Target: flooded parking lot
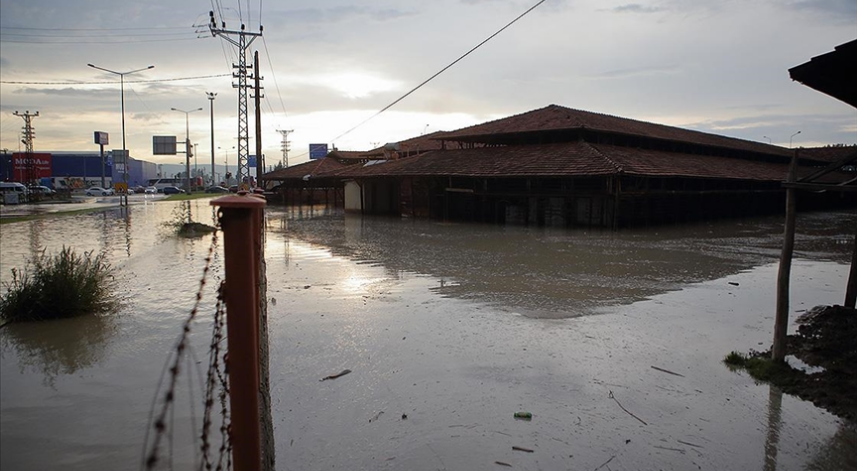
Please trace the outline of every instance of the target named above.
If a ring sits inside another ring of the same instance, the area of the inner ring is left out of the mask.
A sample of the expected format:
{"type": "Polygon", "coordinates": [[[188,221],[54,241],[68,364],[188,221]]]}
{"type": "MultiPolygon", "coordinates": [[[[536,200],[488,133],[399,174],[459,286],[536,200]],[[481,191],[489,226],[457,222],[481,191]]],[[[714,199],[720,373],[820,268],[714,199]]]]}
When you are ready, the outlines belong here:
{"type": "MultiPolygon", "coordinates": [[[[267,211],[266,249],[271,347],[271,388],[278,466],[282,469],[504,469],[506,463],[516,469],[857,469],[857,431],[827,412],[728,369],[720,362],[728,351],[767,348],[772,337],[775,283],[782,223],[779,217],[618,232],[567,231],[358,217],[318,208],[272,208],[267,211]],[[353,373],[331,381],[318,381],[345,368],[353,373]],[[532,421],[515,420],[518,410],[533,413],[532,421]]],[[[175,239],[162,224],[189,210],[197,221],[211,223],[214,216],[206,200],[181,203],[151,203],[120,210],[3,225],[0,235],[0,280],[8,281],[10,269],[41,250],[56,251],[64,245],[108,254],[118,273],[127,302],[118,316],[29,325],[9,325],[0,330],[0,463],[4,469],[122,469],[139,467],[149,413],[162,369],[195,296],[210,239],[175,239]]],[[[857,213],[818,213],[801,215],[792,285],[792,314],[818,304],[842,303],[857,213]]],[[[185,377],[175,421],[188,432],[176,435],[172,456],[176,468],[193,462],[190,427],[200,423],[200,410],[189,405],[201,386],[185,377]]],[[[205,356],[214,304],[213,283],[209,285],[192,341],[198,358],[205,356]]],[[[214,279],[223,277],[220,256],[213,261],[214,279]]]]}

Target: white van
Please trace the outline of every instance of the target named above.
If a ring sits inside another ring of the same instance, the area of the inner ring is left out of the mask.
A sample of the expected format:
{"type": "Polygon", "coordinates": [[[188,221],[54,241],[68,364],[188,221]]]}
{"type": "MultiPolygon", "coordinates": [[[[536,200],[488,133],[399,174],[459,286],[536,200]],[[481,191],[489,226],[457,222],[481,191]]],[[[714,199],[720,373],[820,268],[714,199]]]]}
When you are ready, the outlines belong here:
{"type": "Polygon", "coordinates": [[[29,192],[25,185],[17,182],[0,182],[0,193],[2,196],[0,199],[4,204],[15,204],[27,201],[29,192]]]}

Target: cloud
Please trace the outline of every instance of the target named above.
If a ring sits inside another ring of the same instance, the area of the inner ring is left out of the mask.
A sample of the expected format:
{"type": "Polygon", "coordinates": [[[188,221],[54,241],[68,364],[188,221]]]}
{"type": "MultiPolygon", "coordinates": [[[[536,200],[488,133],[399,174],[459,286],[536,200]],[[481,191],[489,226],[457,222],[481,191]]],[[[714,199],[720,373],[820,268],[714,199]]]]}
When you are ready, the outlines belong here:
{"type": "Polygon", "coordinates": [[[790,132],[801,130],[800,138],[795,138],[795,142],[854,143],[854,134],[852,130],[855,114],[786,114],[778,115],[764,114],[729,119],[713,120],[708,120],[681,126],[686,128],[762,142],[766,142],[763,136],[769,136],[774,144],[787,145],[790,132]]]}
{"type": "Polygon", "coordinates": [[[116,91],[112,89],[85,89],[72,87],[58,88],[45,88],[25,87],[14,92],[15,94],[28,95],[33,95],[56,96],[80,98],[78,97],[91,98],[108,97],[112,100],[116,95],[116,91]]]}
{"type": "Polygon", "coordinates": [[[368,19],[373,21],[382,22],[400,19],[406,17],[411,16],[415,13],[392,8],[380,9],[361,6],[353,6],[349,5],[324,9],[318,8],[303,9],[280,12],[280,16],[287,17],[290,22],[306,25],[307,24],[330,24],[347,22],[360,19],[368,19]]]}
{"type": "Polygon", "coordinates": [[[653,66],[651,67],[637,67],[612,70],[594,74],[590,78],[606,79],[621,78],[647,76],[673,74],[679,70],[679,66],[653,66]]]}
{"type": "Polygon", "coordinates": [[[805,12],[818,13],[831,16],[845,22],[854,22],[857,17],[857,3],[853,0],[798,0],[787,2],[783,5],[785,8],[805,12]]]}
{"type": "Polygon", "coordinates": [[[641,13],[645,14],[650,13],[655,13],[664,11],[664,9],[660,7],[642,5],[642,4],[633,3],[629,4],[622,5],[615,7],[610,11],[617,13],[641,13]]]}

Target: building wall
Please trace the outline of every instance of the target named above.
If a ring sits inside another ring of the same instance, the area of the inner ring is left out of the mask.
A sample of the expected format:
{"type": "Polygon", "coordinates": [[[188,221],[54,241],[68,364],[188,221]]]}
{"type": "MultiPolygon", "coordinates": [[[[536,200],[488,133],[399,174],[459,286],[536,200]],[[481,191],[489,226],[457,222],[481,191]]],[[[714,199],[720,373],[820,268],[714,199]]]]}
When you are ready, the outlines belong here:
{"type": "Polygon", "coordinates": [[[354,181],[349,181],[344,183],[345,207],[346,212],[358,212],[362,211],[363,205],[362,206],[360,186],[354,181]]]}

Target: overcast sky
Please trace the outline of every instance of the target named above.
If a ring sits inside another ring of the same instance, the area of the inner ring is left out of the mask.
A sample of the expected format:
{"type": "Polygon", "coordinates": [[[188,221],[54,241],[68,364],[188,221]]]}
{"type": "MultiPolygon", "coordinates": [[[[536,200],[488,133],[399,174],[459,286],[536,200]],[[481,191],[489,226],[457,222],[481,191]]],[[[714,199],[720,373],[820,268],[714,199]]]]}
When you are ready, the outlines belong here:
{"type": "MultiPolygon", "coordinates": [[[[91,137],[94,130],[109,132],[112,148],[122,148],[119,77],[87,67],[87,63],[122,72],[152,65],[156,68],[125,77],[127,146],[134,157],[161,163],[179,163],[182,156],[152,156],[153,135],[185,135],[185,114],[170,109],[204,109],[189,115],[190,138],[199,145],[200,163],[210,160],[210,117],[206,91],[218,93],[214,106],[217,163],[222,164],[226,153],[234,166],[237,126],[237,93],[230,78],[237,48],[207,33],[208,11],[221,11],[229,29],[238,29],[241,16],[249,31],[259,32],[260,18],[264,36],[253,43],[250,51],[259,50],[265,97],[262,104],[263,146],[269,165],[281,160],[279,129],[292,129],[290,164],[306,161],[309,142],[334,144],[342,150],[360,150],[430,132],[455,129],[553,104],[684,127],[786,146],[795,131],[794,144],[805,146],[857,142],[857,110],[789,79],[788,70],[857,37],[857,0],[738,0],[588,1],[548,0],[475,52],[384,113],[345,136],[339,136],[383,108],[536,4],[538,0],[389,0],[350,2],[337,0],[249,1],[0,0],[0,135],[2,148],[18,151],[23,120],[11,113],[35,110],[36,151],[97,151],[91,137]]],[[[251,101],[250,130],[254,129],[251,101]]]]}

